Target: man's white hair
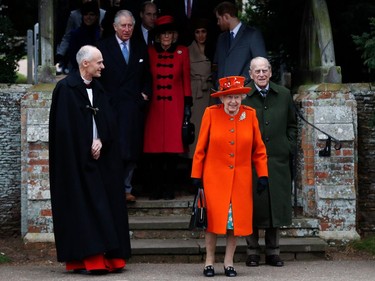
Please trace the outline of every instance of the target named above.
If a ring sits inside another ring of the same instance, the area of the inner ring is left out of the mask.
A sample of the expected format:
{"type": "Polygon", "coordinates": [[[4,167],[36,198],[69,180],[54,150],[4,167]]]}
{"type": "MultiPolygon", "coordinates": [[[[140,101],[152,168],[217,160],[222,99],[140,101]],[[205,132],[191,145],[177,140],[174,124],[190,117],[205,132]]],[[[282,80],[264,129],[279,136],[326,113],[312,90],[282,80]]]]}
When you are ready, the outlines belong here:
{"type": "Polygon", "coordinates": [[[83,63],[84,60],[86,60],[90,61],[93,57],[94,52],[92,52],[98,48],[95,47],[90,45],[86,45],[82,47],[81,47],[79,51],[77,52],[76,56],[76,60],[79,66],[83,63]]]}
{"type": "Polygon", "coordinates": [[[132,18],[132,22],[134,26],[135,24],[135,19],[132,13],[128,10],[121,10],[117,12],[114,18],[114,24],[118,25],[120,21],[121,16],[122,17],[130,17],[132,18]]]}

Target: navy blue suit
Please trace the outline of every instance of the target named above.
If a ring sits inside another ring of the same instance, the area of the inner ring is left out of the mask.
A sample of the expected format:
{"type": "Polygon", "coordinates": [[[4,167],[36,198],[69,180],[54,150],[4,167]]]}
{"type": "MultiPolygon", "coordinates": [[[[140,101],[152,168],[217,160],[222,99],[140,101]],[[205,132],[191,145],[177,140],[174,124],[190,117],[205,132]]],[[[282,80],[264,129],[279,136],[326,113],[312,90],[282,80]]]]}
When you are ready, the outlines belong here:
{"type": "Polygon", "coordinates": [[[149,71],[149,58],[146,45],[134,38],[130,38],[130,49],[129,64],[126,63],[115,35],[113,35],[99,42],[98,47],[102,53],[105,67],[102,71],[101,81],[106,93],[109,94],[110,100],[116,115],[120,131],[119,133],[122,156],[123,161],[138,161],[143,148],[143,136],[145,108],[147,101],[144,100],[141,94],[142,92],[147,95],[151,95],[151,75],[149,71]]]}
{"type": "Polygon", "coordinates": [[[242,23],[240,28],[231,45],[229,43],[231,35],[229,31],[220,34],[217,43],[216,51],[214,60],[214,64],[217,64],[218,70],[218,79],[223,77],[232,76],[243,76],[246,78],[245,83],[250,82],[249,71],[249,66],[251,59],[258,56],[267,57],[267,54],[263,37],[260,31],[253,27],[249,27],[242,23]]]}

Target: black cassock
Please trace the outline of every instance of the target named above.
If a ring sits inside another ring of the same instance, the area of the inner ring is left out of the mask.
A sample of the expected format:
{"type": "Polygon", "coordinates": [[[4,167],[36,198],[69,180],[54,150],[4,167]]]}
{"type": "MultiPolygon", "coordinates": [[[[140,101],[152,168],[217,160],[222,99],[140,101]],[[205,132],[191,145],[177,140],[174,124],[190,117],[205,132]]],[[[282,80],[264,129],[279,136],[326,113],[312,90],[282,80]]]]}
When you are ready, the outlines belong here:
{"type": "Polygon", "coordinates": [[[128,217],[122,181],[122,165],[117,134],[117,126],[103,89],[98,81],[92,81],[93,99],[92,107],[85,86],[78,71],[58,82],[53,92],[49,124],[49,154],[50,186],[55,239],[58,261],[62,262],[71,261],[78,261],[90,256],[104,253],[109,258],[129,258],[131,253],[130,245],[128,217]],[[93,137],[93,116],[94,116],[99,136],[103,145],[99,160],[94,160],[91,155],[91,148],[93,137]]]}

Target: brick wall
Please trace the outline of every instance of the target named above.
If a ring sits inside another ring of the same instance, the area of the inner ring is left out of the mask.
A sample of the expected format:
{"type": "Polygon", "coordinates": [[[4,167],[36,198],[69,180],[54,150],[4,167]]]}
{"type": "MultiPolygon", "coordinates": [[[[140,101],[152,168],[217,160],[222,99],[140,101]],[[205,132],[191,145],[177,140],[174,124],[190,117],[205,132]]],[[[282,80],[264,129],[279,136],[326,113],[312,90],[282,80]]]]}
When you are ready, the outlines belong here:
{"type": "Polygon", "coordinates": [[[21,181],[22,215],[21,232],[24,236],[29,233],[46,234],[53,232],[52,216],[50,199],[49,184],[48,145],[48,122],[50,105],[52,92],[54,85],[45,85],[43,89],[33,88],[25,95],[21,101],[21,147],[22,151],[21,158],[21,181]]]}
{"type": "Polygon", "coordinates": [[[341,141],[342,148],[338,150],[333,149],[334,143],[330,144],[331,155],[327,157],[322,157],[319,152],[326,148],[326,135],[304,122],[300,122],[299,133],[300,138],[299,151],[297,159],[299,176],[295,185],[300,189],[303,211],[304,215],[318,218],[320,227],[319,235],[323,238],[329,240],[349,240],[359,237],[356,228],[356,206],[357,150],[357,123],[356,119],[357,104],[347,85],[335,84],[318,84],[320,85],[301,86],[295,98],[305,118],[322,131],[341,141]]]}

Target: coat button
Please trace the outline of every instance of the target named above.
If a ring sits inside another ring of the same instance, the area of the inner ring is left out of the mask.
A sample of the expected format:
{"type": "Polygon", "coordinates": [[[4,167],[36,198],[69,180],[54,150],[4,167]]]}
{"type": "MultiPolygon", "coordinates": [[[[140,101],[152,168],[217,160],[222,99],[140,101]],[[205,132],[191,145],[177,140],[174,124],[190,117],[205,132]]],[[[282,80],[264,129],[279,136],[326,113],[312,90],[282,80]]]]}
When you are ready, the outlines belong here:
{"type": "Polygon", "coordinates": [[[233,141],[228,142],[232,145],[234,145],[236,143],[233,141]]]}
{"type": "Polygon", "coordinates": [[[230,121],[233,121],[235,119],[232,117],[231,116],[230,121]]]}
{"type": "Polygon", "coordinates": [[[265,140],[267,142],[271,141],[270,140],[269,137],[266,137],[265,140]]]}
{"type": "Polygon", "coordinates": [[[233,165],[229,165],[229,168],[232,169],[235,167],[233,165]]]}
{"type": "Polygon", "coordinates": [[[230,132],[233,133],[236,131],[232,128],[231,130],[230,128],[230,132]]]}
{"type": "Polygon", "coordinates": [[[229,155],[230,157],[234,157],[234,153],[230,153],[229,155]]]}
{"type": "Polygon", "coordinates": [[[269,108],[266,106],[264,106],[264,109],[267,110],[269,108]]]}
{"type": "Polygon", "coordinates": [[[269,125],[269,121],[266,121],[265,124],[266,125],[268,126],[269,125]]]}

